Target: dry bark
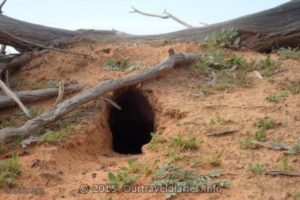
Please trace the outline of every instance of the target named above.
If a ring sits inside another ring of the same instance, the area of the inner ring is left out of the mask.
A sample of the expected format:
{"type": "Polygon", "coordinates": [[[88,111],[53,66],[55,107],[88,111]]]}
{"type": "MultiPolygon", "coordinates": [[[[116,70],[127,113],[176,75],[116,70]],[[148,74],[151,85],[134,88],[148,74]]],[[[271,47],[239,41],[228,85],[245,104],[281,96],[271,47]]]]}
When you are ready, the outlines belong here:
{"type": "MultiPolygon", "coordinates": [[[[15,94],[19,97],[22,102],[26,103],[30,103],[39,101],[51,98],[52,97],[54,97],[58,95],[58,89],[56,88],[48,88],[46,89],[35,90],[29,91],[23,91],[15,92],[15,94]]],[[[11,107],[16,105],[14,101],[10,97],[3,95],[2,96],[0,92],[0,109],[11,107]]],[[[78,84],[80,85],[76,85],[65,87],[64,90],[64,94],[68,94],[77,92],[83,89],[83,85],[82,85],[78,84]]]]}
{"type": "Polygon", "coordinates": [[[5,128],[0,131],[0,144],[8,140],[14,136],[28,136],[34,134],[36,130],[48,124],[57,120],[66,114],[72,111],[82,104],[89,102],[97,98],[106,93],[126,87],[133,86],[142,82],[148,81],[162,75],[177,66],[184,65],[189,65],[199,56],[194,54],[175,54],[163,62],[151,68],[146,69],[137,74],[131,76],[123,77],[117,79],[105,81],[90,89],[81,94],[75,96],[57,105],[52,109],[35,118],[28,121],[20,128],[5,128]]]}

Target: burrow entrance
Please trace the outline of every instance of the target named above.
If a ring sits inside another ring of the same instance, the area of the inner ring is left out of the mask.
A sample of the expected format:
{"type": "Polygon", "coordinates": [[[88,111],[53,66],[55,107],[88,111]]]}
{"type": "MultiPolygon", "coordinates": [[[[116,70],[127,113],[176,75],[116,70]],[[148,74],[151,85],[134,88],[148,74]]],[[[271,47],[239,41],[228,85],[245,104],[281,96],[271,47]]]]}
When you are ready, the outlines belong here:
{"type": "Polygon", "coordinates": [[[142,153],[142,146],[150,142],[151,138],[151,134],[154,130],[154,112],[152,107],[148,100],[140,90],[136,89],[127,89],[116,94],[113,100],[122,108],[120,110],[112,106],[109,113],[109,123],[112,134],[113,144],[113,150],[119,153],[124,154],[137,154],[142,153]]]}

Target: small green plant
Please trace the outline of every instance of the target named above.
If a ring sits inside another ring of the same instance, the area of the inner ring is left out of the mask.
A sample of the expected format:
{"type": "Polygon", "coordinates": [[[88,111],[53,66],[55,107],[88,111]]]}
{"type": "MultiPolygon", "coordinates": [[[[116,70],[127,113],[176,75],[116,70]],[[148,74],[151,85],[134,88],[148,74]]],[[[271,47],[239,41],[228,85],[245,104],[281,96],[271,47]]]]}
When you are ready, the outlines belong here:
{"type": "Polygon", "coordinates": [[[255,140],[262,142],[266,141],[267,137],[266,139],[266,135],[265,130],[259,130],[255,132],[255,140]]]}
{"type": "MultiPolygon", "coordinates": [[[[211,186],[214,185],[219,187],[226,188],[229,186],[229,182],[226,180],[213,180],[213,179],[221,176],[221,173],[218,171],[206,174],[201,175],[197,175],[195,171],[187,169],[182,168],[170,163],[168,163],[160,166],[158,170],[155,171],[152,184],[150,184],[154,187],[163,187],[167,188],[169,187],[180,188],[184,189],[185,188],[191,189],[194,191],[198,191],[207,188],[207,186],[211,186]]],[[[178,194],[178,193],[185,192],[184,190],[178,190],[171,192],[167,193],[167,198],[170,198],[178,194]]]]}
{"type": "Polygon", "coordinates": [[[270,55],[268,55],[265,59],[259,60],[252,60],[251,64],[252,68],[252,70],[262,70],[262,75],[268,77],[273,75],[278,69],[281,63],[272,59],[270,55]]]}
{"type": "Polygon", "coordinates": [[[258,127],[262,130],[266,130],[270,129],[275,128],[276,124],[274,120],[274,119],[267,117],[263,118],[259,118],[255,124],[258,127]]]}
{"type": "Polygon", "coordinates": [[[251,165],[249,166],[249,170],[255,175],[264,175],[265,173],[265,169],[264,165],[260,164],[255,164],[257,165],[251,165]]]}
{"type": "Polygon", "coordinates": [[[108,174],[108,184],[112,185],[116,185],[118,190],[122,189],[125,185],[132,185],[140,176],[136,174],[133,174],[134,170],[133,169],[133,165],[134,161],[128,161],[128,167],[125,167],[120,170],[116,173],[110,172],[108,174]]]}
{"type": "Polygon", "coordinates": [[[59,83],[57,81],[53,80],[49,80],[46,84],[46,87],[49,88],[55,88],[59,87],[59,83]]]}
{"type": "Polygon", "coordinates": [[[209,165],[210,164],[214,166],[219,166],[221,165],[223,152],[218,152],[216,153],[215,153],[209,161],[209,165]]]}
{"type": "Polygon", "coordinates": [[[151,136],[152,138],[149,144],[147,145],[149,149],[153,151],[157,151],[158,149],[158,147],[157,149],[158,145],[163,143],[167,141],[158,133],[151,133],[151,136]]]}
{"type": "Polygon", "coordinates": [[[284,60],[289,59],[300,60],[300,53],[299,49],[294,49],[290,47],[286,48],[280,48],[278,52],[279,54],[280,59],[284,60]]]}
{"type": "Polygon", "coordinates": [[[226,119],[217,115],[217,116],[213,118],[207,123],[205,123],[205,126],[207,130],[207,132],[219,129],[221,126],[227,123],[231,122],[231,120],[226,119]]]}
{"type": "Polygon", "coordinates": [[[288,158],[287,159],[286,155],[282,161],[282,169],[285,170],[289,171],[293,169],[292,168],[289,163],[288,158]]]}
{"type": "Polygon", "coordinates": [[[129,58],[127,58],[119,60],[111,59],[108,60],[106,65],[109,70],[114,71],[121,71],[126,70],[129,66],[129,58]]]}
{"type": "Polygon", "coordinates": [[[286,93],[276,94],[278,93],[275,93],[268,95],[266,98],[267,101],[274,103],[278,103],[284,100],[288,97],[288,94],[286,93]]]}
{"type": "Polygon", "coordinates": [[[70,125],[57,131],[49,131],[44,134],[39,140],[39,142],[58,142],[60,141],[71,133],[74,129],[74,125],[70,125]]]}
{"type": "Polygon", "coordinates": [[[180,134],[179,133],[176,137],[172,138],[171,137],[170,143],[172,147],[177,148],[183,150],[193,150],[198,149],[201,142],[199,141],[194,137],[190,137],[186,138],[184,137],[180,134]]]}
{"type": "Polygon", "coordinates": [[[9,187],[14,185],[16,177],[20,174],[21,170],[21,167],[19,163],[19,158],[17,154],[15,153],[13,153],[11,159],[9,159],[1,161],[0,166],[0,187],[5,186],[9,186],[9,187]]]}
{"type": "Polygon", "coordinates": [[[205,95],[207,96],[213,94],[214,86],[215,85],[210,84],[206,84],[200,88],[201,92],[205,95]]]}
{"type": "Polygon", "coordinates": [[[212,49],[221,46],[229,46],[237,36],[238,34],[237,30],[234,28],[230,28],[228,29],[223,29],[219,32],[216,32],[210,35],[205,38],[205,46],[210,49],[212,49]]]}
{"type": "Polygon", "coordinates": [[[253,149],[256,147],[253,145],[253,141],[256,140],[252,137],[254,136],[247,136],[246,138],[241,141],[240,142],[240,148],[245,150],[246,149],[253,149]]]}
{"type": "Polygon", "coordinates": [[[164,149],[164,153],[170,160],[170,162],[175,162],[173,161],[181,160],[183,157],[184,156],[179,153],[181,152],[179,152],[175,150],[175,151],[171,149],[167,148],[164,149]]]}

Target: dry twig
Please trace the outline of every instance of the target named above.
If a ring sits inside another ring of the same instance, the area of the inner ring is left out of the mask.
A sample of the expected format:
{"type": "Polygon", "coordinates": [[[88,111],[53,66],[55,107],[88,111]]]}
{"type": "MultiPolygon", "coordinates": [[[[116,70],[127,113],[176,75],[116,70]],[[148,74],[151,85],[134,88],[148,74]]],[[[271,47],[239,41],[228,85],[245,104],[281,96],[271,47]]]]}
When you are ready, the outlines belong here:
{"type": "Polygon", "coordinates": [[[0,80],[0,86],[2,90],[5,94],[11,98],[18,104],[21,109],[26,115],[29,118],[33,117],[32,116],[30,112],[24,105],[20,100],[18,96],[12,91],[8,88],[2,80],[0,80]]]}
{"type": "Polygon", "coordinates": [[[183,21],[177,17],[170,13],[165,10],[163,13],[165,15],[152,14],[144,12],[139,10],[134,7],[132,7],[133,10],[129,12],[132,13],[136,13],[146,16],[150,17],[154,17],[164,19],[171,19],[184,26],[188,28],[192,28],[195,27],[183,21]]]}

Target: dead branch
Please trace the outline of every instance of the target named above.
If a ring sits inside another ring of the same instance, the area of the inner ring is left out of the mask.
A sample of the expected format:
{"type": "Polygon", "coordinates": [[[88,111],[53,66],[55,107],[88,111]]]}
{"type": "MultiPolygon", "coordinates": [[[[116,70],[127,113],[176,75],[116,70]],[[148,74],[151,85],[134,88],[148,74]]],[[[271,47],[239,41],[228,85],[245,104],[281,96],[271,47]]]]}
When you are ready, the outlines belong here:
{"type": "Polygon", "coordinates": [[[0,14],[4,13],[3,12],[3,9],[2,11],[3,7],[7,1],[8,0],[3,0],[3,1],[0,5],[0,14]]]}
{"type": "Polygon", "coordinates": [[[290,148],[289,146],[278,142],[272,141],[264,142],[266,143],[255,141],[250,142],[255,146],[258,147],[263,147],[268,148],[274,150],[289,150],[290,148]]]}
{"type": "Polygon", "coordinates": [[[225,135],[237,132],[238,131],[240,130],[236,128],[224,128],[226,129],[222,129],[214,131],[207,133],[207,136],[218,136],[225,135]]]}
{"type": "Polygon", "coordinates": [[[281,175],[290,176],[300,176],[300,172],[295,171],[279,170],[270,170],[265,173],[273,176],[281,175]]]}
{"type": "MultiPolygon", "coordinates": [[[[28,91],[23,91],[15,92],[15,93],[19,98],[22,102],[26,103],[30,103],[40,101],[54,97],[58,95],[58,89],[56,88],[46,88],[48,89],[43,89],[28,91]]],[[[7,96],[1,95],[1,92],[0,95],[0,109],[11,107],[16,105],[15,101],[9,97],[7,96]]],[[[76,85],[72,85],[67,87],[65,87],[64,94],[69,94],[77,92],[83,89],[84,86],[80,84],[76,85]]]]}
{"type": "Polygon", "coordinates": [[[113,106],[114,107],[118,109],[118,110],[122,110],[122,108],[115,102],[110,99],[109,99],[105,97],[100,97],[101,100],[102,98],[102,100],[107,102],[113,106]]]}
{"type": "Polygon", "coordinates": [[[0,87],[5,94],[15,101],[24,113],[25,113],[28,118],[31,118],[32,117],[31,113],[24,105],[20,100],[18,96],[12,91],[8,88],[2,80],[0,80],[0,87]]]}
{"type": "Polygon", "coordinates": [[[14,136],[29,136],[33,134],[40,128],[48,124],[57,120],[66,114],[72,111],[78,107],[83,104],[91,101],[106,93],[125,87],[132,86],[136,85],[142,82],[148,81],[164,74],[172,69],[177,66],[189,65],[197,59],[199,55],[193,54],[177,54],[170,57],[163,62],[153,67],[144,70],[137,74],[129,76],[116,79],[110,80],[105,81],[90,89],[79,95],[77,95],[59,104],[48,112],[45,112],[41,115],[37,117],[26,122],[22,127],[16,128],[5,128],[0,131],[0,143],[7,141],[14,136]]]}
{"type": "Polygon", "coordinates": [[[170,13],[165,10],[163,13],[165,15],[152,14],[144,12],[139,10],[134,7],[132,7],[133,10],[129,12],[132,13],[136,13],[146,16],[150,17],[154,17],[164,19],[171,19],[184,26],[188,28],[192,28],[195,27],[183,21],[177,17],[170,13]]]}
{"type": "Polygon", "coordinates": [[[64,87],[64,81],[62,81],[59,83],[58,96],[56,100],[55,105],[57,105],[57,104],[62,102],[64,95],[65,90],[64,87]]]}
{"type": "Polygon", "coordinates": [[[0,34],[5,35],[9,38],[13,39],[16,42],[23,43],[29,46],[33,47],[37,47],[42,49],[46,49],[63,53],[71,54],[86,57],[90,56],[89,55],[80,53],[67,50],[57,48],[53,47],[47,46],[40,44],[24,39],[23,39],[12,34],[8,32],[1,30],[0,29],[0,34]]]}

